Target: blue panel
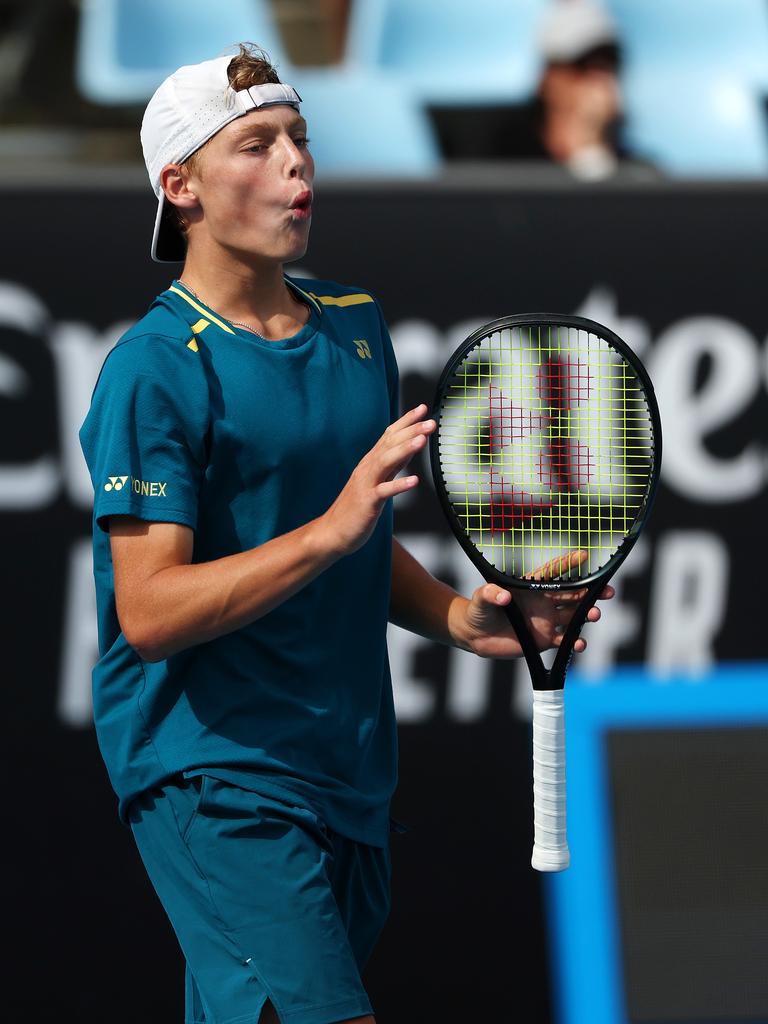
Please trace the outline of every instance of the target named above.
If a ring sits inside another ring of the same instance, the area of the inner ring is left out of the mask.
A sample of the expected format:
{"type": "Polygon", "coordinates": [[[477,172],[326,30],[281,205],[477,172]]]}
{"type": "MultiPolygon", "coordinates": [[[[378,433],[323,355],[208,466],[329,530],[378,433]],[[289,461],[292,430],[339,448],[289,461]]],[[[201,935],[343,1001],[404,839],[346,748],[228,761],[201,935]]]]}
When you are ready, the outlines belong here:
{"type": "Polygon", "coordinates": [[[764,0],[680,0],[669,3],[645,3],[640,0],[610,0],[608,5],[618,23],[628,62],[622,80],[627,118],[626,138],[630,148],[671,174],[693,176],[762,177],[768,170],[768,141],[761,97],[768,83],[768,3],[764,0]]]}
{"type": "Polygon", "coordinates": [[[733,726],[768,725],[768,663],[719,666],[703,679],[672,678],[662,684],[643,669],[618,670],[605,685],[569,684],[566,690],[566,714],[568,825],[571,866],[567,871],[544,879],[552,943],[557,1024],[629,1024],[624,1007],[619,925],[613,857],[613,844],[604,738],[607,730],[618,728],[733,726]]]}
{"type": "Polygon", "coordinates": [[[709,69],[716,74],[719,65],[742,74],[742,81],[757,80],[765,83],[768,74],[768,4],[763,0],[674,0],[668,3],[649,3],[642,0],[609,0],[607,6],[616,19],[631,63],[650,63],[683,66],[691,70],[709,69]]]}
{"type": "Polygon", "coordinates": [[[296,68],[291,75],[291,82],[302,96],[302,113],[307,120],[311,151],[315,159],[318,179],[323,175],[392,174],[421,177],[433,175],[439,167],[440,159],[434,131],[425,111],[399,82],[382,74],[338,71],[332,68],[314,71],[296,68]]]}
{"type": "Polygon", "coordinates": [[[503,103],[527,98],[536,87],[538,60],[535,37],[541,15],[548,8],[549,0],[477,0],[470,4],[460,0],[357,0],[353,5],[348,36],[347,59],[351,66],[382,68],[405,84],[423,101],[435,103],[503,103]]]}
{"type": "Polygon", "coordinates": [[[93,103],[145,103],[163,79],[184,64],[195,63],[229,52],[240,41],[254,42],[264,48],[275,63],[284,66],[282,46],[267,0],[229,0],[221,5],[204,0],[83,0],[79,24],[76,74],[79,91],[93,103]]]}

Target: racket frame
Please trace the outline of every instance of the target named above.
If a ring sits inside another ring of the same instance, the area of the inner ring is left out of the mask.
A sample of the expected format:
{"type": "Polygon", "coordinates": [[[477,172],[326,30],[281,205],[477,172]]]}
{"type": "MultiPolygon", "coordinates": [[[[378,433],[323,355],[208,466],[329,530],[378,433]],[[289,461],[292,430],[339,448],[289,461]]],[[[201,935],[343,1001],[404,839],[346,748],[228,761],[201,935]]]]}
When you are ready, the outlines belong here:
{"type": "Polygon", "coordinates": [[[431,415],[439,427],[430,436],[430,464],[436,492],[451,529],[467,555],[486,581],[508,590],[545,591],[587,590],[564,633],[551,669],[545,668],[522,613],[513,598],[510,604],[503,607],[517,636],[530,671],[534,689],[562,689],[574,646],[590,609],[606,584],[630,552],[651,509],[658,484],[661,461],[661,423],[654,388],[646,370],[630,347],[610,329],[587,318],[547,313],[531,313],[505,316],[486,323],[471,334],[455,351],[446,364],[437,385],[431,415]],[[578,580],[529,580],[507,575],[488,562],[469,539],[448,497],[440,461],[439,426],[445,386],[467,354],[483,339],[496,332],[507,328],[548,325],[576,329],[597,335],[613,347],[626,361],[644,388],[652,428],[651,449],[653,454],[651,470],[645,494],[630,528],[617,550],[600,569],[578,580]]]}

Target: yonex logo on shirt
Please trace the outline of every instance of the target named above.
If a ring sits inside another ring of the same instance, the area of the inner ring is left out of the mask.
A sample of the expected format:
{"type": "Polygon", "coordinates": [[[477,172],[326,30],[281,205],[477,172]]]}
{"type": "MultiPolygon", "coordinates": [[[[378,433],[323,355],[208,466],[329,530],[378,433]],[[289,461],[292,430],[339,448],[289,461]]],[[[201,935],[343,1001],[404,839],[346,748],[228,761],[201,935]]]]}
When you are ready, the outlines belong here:
{"type": "Polygon", "coordinates": [[[127,476],[115,476],[109,477],[108,481],[104,486],[104,491],[109,491],[114,490],[118,491],[122,489],[128,478],[127,476]]]}
{"type": "MultiPolygon", "coordinates": [[[[130,488],[135,493],[144,496],[160,496],[167,497],[166,492],[167,482],[149,481],[143,481],[130,476],[130,488]]],[[[104,486],[104,491],[122,490],[129,476],[121,476],[109,477],[107,482],[104,486]]]]}
{"type": "Polygon", "coordinates": [[[353,343],[355,344],[358,355],[362,358],[372,358],[372,354],[367,340],[363,339],[353,339],[353,343]]]}

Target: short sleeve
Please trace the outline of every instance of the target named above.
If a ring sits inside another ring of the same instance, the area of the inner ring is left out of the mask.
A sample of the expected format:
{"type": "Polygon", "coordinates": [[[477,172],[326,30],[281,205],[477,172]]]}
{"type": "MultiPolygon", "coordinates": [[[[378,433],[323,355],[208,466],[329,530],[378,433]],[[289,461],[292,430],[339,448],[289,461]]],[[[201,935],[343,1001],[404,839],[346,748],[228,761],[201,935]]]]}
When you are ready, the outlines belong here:
{"type": "Polygon", "coordinates": [[[389,398],[390,416],[390,423],[400,418],[400,399],[399,372],[393,345],[383,313],[378,300],[374,300],[380,323],[381,338],[386,371],[389,398]]]}
{"type": "Polygon", "coordinates": [[[199,490],[206,467],[206,441],[209,419],[208,389],[198,353],[184,347],[178,339],[144,336],[117,345],[107,356],[93,393],[90,409],[80,431],[80,442],[94,487],[94,519],[106,531],[108,515],[124,514],[150,521],[177,522],[196,529],[199,490]]]}

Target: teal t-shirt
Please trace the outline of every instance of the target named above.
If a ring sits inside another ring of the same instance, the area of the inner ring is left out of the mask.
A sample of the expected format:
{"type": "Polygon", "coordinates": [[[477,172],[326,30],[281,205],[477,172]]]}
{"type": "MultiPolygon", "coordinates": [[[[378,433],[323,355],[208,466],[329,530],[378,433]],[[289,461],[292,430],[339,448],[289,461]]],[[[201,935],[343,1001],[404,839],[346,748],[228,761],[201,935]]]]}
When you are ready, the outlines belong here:
{"type": "Polygon", "coordinates": [[[125,639],[117,619],[107,517],[124,513],[144,520],[183,523],[194,531],[193,562],[206,562],[256,547],[323,514],[341,491],[358,462],[398,415],[398,372],[392,345],[378,303],[366,292],[325,281],[285,280],[310,310],[308,323],[292,338],[267,342],[223,319],[175,281],[113,348],[104,362],[79,436],[94,486],[93,542],[100,657],[92,675],[96,734],[125,823],[127,805],[136,794],[177,774],[208,774],[314,809],[332,829],[359,841],[382,846],[388,841],[390,799],[397,781],[397,736],[386,642],[391,568],[392,502],[387,502],[371,538],[358,551],[342,558],[269,613],[242,628],[154,663],[143,661],[125,639]]]}

